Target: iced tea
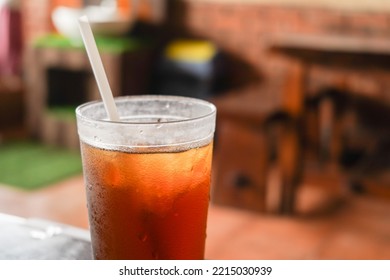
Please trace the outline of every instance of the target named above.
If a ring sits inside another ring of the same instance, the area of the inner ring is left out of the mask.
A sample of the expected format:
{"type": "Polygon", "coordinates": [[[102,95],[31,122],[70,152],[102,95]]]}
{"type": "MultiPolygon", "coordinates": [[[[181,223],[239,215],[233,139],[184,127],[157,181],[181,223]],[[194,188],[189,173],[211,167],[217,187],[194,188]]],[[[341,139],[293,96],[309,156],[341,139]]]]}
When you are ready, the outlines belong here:
{"type": "Polygon", "coordinates": [[[82,156],[85,163],[84,168],[87,187],[87,196],[91,227],[91,234],[95,259],[203,259],[205,242],[207,213],[209,200],[210,172],[212,149],[212,144],[198,148],[176,152],[133,153],[99,149],[82,143],[82,156]]]}
{"type": "Polygon", "coordinates": [[[103,103],[98,101],[86,103],[76,108],[78,134],[80,138],[84,177],[85,178],[92,247],[95,259],[203,259],[205,246],[213,140],[217,110],[213,104],[199,99],[177,96],[142,95],[117,97],[115,101],[121,121],[109,121],[103,103]]]}

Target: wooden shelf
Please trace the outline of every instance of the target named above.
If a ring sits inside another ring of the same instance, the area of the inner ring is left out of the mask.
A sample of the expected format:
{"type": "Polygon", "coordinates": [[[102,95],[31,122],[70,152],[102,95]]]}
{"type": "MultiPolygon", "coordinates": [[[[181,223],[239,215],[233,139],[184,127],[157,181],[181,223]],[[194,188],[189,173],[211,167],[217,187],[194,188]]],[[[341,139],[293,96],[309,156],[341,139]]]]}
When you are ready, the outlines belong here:
{"type": "Polygon", "coordinates": [[[337,67],[359,69],[363,68],[390,69],[390,40],[377,38],[347,36],[337,35],[331,35],[293,34],[279,34],[268,38],[268,44],[271,51],[286,55],[291,58],[296,59],[307,64],[318,64],[337,67]]]}

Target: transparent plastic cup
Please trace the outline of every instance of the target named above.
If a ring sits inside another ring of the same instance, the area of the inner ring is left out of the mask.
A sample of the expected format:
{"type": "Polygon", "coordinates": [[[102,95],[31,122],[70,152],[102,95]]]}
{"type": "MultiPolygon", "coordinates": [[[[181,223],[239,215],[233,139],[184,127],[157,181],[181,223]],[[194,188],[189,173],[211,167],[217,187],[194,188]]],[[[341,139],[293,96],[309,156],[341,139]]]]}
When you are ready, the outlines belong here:
{"type": "Polygon", "coordinates": [[[92,246],[95,259],[203,259],[205,246],[207,214],[208,209],[213,140],[216,116],[216,107],[209,102],[192,98],[173,96],[146,95],[121,97],[114,99],[122,122],[109,122],[102,102],[92,102],[81,105],[76,110],[78,131],[80,139],[84,176],[85,180],[92,246]]]}

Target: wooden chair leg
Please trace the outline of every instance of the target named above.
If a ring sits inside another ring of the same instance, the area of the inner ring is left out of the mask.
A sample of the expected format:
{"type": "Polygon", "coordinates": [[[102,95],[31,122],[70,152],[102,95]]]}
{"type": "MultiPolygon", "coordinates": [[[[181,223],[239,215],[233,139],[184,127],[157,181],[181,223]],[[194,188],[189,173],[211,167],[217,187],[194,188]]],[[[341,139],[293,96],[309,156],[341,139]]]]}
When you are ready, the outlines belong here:
{"type": "Polygon", "coordinates": [[[296,195],[296,192],[302,176],[303,164],[303,160],[301,140],[300,122],[289,115],[288,113],[281,112],[273,116],[268,120],[267,129],[267,133],[270,137],[268,141],[276,170],[275,174],[278,177],[273,179],[272,183],[268,184],[268,188],[273,188],[272,192],[278,194],[277,205],[276,207],[274,204],[271,211],[280,214],[293,214],[296,195]]]}

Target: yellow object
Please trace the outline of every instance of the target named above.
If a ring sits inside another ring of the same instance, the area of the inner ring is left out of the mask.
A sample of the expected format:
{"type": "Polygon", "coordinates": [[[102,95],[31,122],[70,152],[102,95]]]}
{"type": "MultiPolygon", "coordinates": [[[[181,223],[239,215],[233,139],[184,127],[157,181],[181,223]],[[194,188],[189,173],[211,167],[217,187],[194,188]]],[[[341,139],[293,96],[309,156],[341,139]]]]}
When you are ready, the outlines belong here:
{"type": "Polygon", "coordinates": [[[215,45],[207,41],[197,40],[178,40],[169,44],[165,51],[165,56],[170,59],[176,61],[186,62],[201,63],[210,61],[215,55],[217,51],[215,45]]]}

